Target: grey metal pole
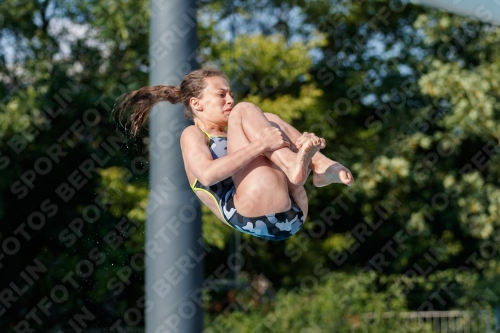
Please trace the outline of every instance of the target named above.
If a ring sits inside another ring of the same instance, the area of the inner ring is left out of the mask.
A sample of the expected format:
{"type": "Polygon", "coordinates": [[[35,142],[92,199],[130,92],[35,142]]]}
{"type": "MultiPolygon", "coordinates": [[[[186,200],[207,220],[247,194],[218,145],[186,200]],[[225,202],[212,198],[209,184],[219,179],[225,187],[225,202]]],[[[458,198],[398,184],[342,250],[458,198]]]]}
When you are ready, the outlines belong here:
{"type": "Polygon", "coordinates": [[[439,9],[461,15],[469,16],[481,21],[498,25],[500,24],[500,0],[423,0],[411,0],[411,2],[439,9]]]}
{"type": "Polygon", "coordinates": [[[495,331],[495,332],[499,332],[500,330],[500,306],[499,304],[495,304],[493,308],[494,312],[495,331]]]}
{"type": "MultiPolygon", "coordinates": [[[[150,115],[150,192],[148,201],[145,250],[148,261],[146,271],[145,282],[146,306],[145,311],[146,333],[184,332],[195,333],[203,331],[201,294],[201,286],[203,278],[202,260],[206,252],[201,243],[201,214],[199,202],[190,189],[184,169],[179,143],[179,136],[188,123],[183,116],[183,105],[175,105],[165,102],[155,106],[150,115]]],[[[179,85],[183,77],[197,67],[196,60],[197,38],[196,5],[195,0],[151,0],[150,5],[151,14],[150,27],[150,85],[179,85]]]]}

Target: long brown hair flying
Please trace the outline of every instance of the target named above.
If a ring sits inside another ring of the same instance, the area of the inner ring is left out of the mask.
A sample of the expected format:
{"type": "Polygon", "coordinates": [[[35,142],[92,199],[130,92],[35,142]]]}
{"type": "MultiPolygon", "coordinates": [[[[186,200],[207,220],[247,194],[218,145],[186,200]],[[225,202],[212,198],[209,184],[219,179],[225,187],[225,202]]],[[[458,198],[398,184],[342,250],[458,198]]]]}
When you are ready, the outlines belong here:
{"type": "Polygon", "coordinates": [[[146,86],[137,90],[129,92],[119,97],[119,101],[117,106],[118,116],[122,120],[124,113],[128,110],[133,111],[127,120],[126,125],[130,124],[130,132],[135,137],[146,121],[149,112],[156,103],[163,101],[167,101],[173,104],[179,103],[183,103],[185,107],[184,114],[186,119],[193,120],[194,114],[190,106],[189,102],[192,97],[199,98],[201,97],[203,90],[206,86],[205,78],[217,76],[226,78],[222,71],[215,69],[202,68],[194,71],[185,76],[179,86],[166,86],[162,85],[152,86],[146,86]]]}

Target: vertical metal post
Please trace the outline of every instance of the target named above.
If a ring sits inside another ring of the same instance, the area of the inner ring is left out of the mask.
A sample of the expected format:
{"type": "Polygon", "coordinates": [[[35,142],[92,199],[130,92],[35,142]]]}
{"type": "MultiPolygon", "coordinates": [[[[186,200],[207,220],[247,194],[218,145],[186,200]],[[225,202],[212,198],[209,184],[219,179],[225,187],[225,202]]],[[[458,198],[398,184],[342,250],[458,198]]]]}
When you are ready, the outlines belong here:
{"type": "MultiPolygon", "coordinates": [[[[231,21],[232,19],[231,26],[231,37],[232,43],[231,41],[232,54],[235,55],[236,29],[236,19],[235,0],[231,0],[231,10],[232,16],[231,21]]],[[[241,233],[238,231],[234,231],[234,238],[235,254],[238,253],[238,256],[241,256],[241,233]]],[[[235,290],[238,290],[239,286],[238,284],[238,280],[240,272],[240,268],[238,265],[235,269],[234,274],[235,290]]],[[[237,62],[239,67],[240,64],[240,59],[233,59],[235,67],[237,62]]],[[[233,81],[236,77],[236,70],[235,73],[231,73],[232,79],[233,81]]],[[[237,92],[238,87],[234,87],[233,91],[235,91],[235,97],[237,92]]]]}
{"type": "Polygon", "coordinates": [[[486,318],[486,331],[487,333],[491,333],[492,331],[490,319],[489,313],[488,315],[486,312],[483,312],[480,314],[486,318]]]}
{"type": "Polygon", "coordinates": [[[494,314],[495,328],[495,332],[499,332],[500,330],[500,306],[499,304],[495,304],[494,307],[494,314]]]}
{"type": "MultiPolygon", "coordinates": [[[[146,308],[145,313],[146,333],[169,332],[188,332],[197,333],[203,330],[201,297],[202,293],[201,285],[203,278],[202,261],[205,251],[201,244],[201,217],[200,204],[190,189],[184,169],[179,143],[179,138],[182,131],[189,123],[183,117],[184,105],[174,105],[165,102],[155,106],[150,115],[150,192],[148,203],[145,251],[148,259],[145,280],[146,308]]],[[[150,85],[179,85],[182,78],[197,67],[196,61],[197,37],[196,5],[195,0],[151,0],[150,5],[150,85]]]]}
{"type": "MultiPolygon", "coordinates": [[[[230,40],[231,40],[230,45],[232,57],[231,60],[231,67],[232,69],[230,73],[228,73],[230,82],[235,98],[237,97],[238,89],[238,84],[235,80],[237,72],[235,69],[238,63],[238,59],[234,58],[235,53],[236,31],[236,14],[234,0],[229,0],[228,7],[230,8],[231,16],[231,20],[230,31],[231,35],[230,40]]],[[[236,257],[240,257],[241,255],[240,249],[241,245],[241,233],[235,230],[231,235],[230,242],[230,253],[236,257]]],[[[231,277],[233,281],[232,285],[236,293],[238,289],[239,266],[235,266],[231,271],[232,275],[231,277]]]]}

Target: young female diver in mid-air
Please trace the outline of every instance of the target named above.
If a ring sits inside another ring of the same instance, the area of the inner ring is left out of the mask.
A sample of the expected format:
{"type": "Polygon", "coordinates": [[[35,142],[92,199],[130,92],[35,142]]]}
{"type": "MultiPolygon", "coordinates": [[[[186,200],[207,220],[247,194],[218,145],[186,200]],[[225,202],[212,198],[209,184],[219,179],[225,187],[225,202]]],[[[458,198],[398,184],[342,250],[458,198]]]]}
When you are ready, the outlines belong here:
{"type": "Polygon", "coordinates": [[[192,189],[217,217],[230,226],[242,232],[270,240],[282,240],[290,237],[302,227],[308,212],[308,200],[303,186],[310,171],[313,171],[313,184],[319,187],[338,182],[349,185],[354,181],[351,172],[339,163],[329,159],[318,151],[325,147],[325,141],[311,133],[302,134],[275,114],[264,113],[254,104],[243,102],[235,105],[229,85],[222,71],[211,69],[199,69],[185,76],[180,86],[148,86],[125,94],[118,107],[120,118],[128,108],[134,110],[128,120],[131,125],[131,132],[135,135],[146,120],[149,110],[158,102],[183,103],[185,107],[185,116],[195,123],[183,131],[180,138],[181,149],[187,177],[192,189]]]}

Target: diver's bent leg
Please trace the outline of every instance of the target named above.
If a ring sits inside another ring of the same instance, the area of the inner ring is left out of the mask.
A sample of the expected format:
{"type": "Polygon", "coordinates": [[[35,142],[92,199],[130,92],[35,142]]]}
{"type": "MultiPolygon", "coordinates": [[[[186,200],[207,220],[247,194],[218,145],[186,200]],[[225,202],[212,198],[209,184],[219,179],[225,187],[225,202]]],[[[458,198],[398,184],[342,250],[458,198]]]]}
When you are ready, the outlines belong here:
{"type": "MultiPolygon", "coordinates": [[[[313,182],[315,186],[320,187],[333,183],[342,183],[349,185],[352,183],[353,179],[350,171],[341,164],[328,158],[324,154],[317,152],[312,158],[311,162],[309,163],[309,167],[313,172],[313,182]]],[[[265,116],[273,126],[280,128],[290,142],[290,149],[293,151],[298,151],[294,143],[303,135],[291,125],[286,122],[277,115],[270,113],[264,113],[265,116]]]]}
{"type": "MultiPolygon", "coordinates": [[[[234,201],[235,207],[241,216],[254,217],[285,211],[289,209],[291,205],[290,196],[288,192],[287,177],[273,162],[264,156],[258,156],[244,167],[234,174],[232,177],[236,187],[236,193],[234,197],[234,201]]],[[[228,127],[228,134],[227,149],[228,155],[251,143],[250,142],[241,126],[241,118],[237,117],[230,117],[228,127]]]]}
{"type": "Polygon", "coordinates": [[[290,194],[290,195],[297,204],[301,209],[304,215],[304,220],[306,219],[308,212],[308,201],[307,194],[303,185],[295,185],[288,182],[288,190],[290,194]]]}
{"type": "MultiPolygon", "coordinates": [[[[295,153],[288,148],[284,148],[271,152],[267,152],[263,155],[267,157],[282,170],[293,184],[302,185],[307,178],[308,170],[308,166],[314,153],[318,151],[320,147],[306,144],[295,153]]],[[[264,128],[273,126],[258,107],[251,103],[242,102],[234,107],[229,118],[228,133],[229,135],[233,129],[231,122],[238,123],[237,129],[243,131],[250,142],[257,140],[264,128]]]]}

